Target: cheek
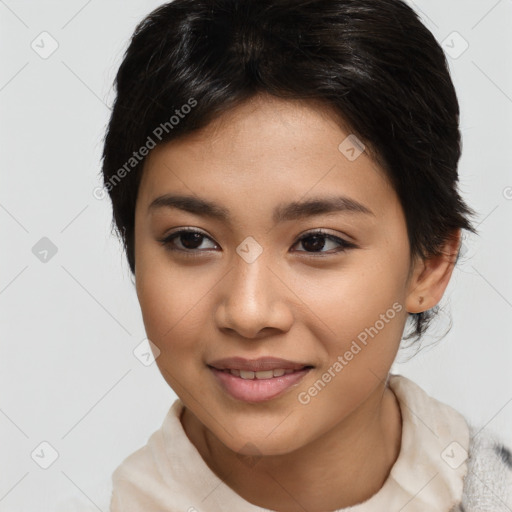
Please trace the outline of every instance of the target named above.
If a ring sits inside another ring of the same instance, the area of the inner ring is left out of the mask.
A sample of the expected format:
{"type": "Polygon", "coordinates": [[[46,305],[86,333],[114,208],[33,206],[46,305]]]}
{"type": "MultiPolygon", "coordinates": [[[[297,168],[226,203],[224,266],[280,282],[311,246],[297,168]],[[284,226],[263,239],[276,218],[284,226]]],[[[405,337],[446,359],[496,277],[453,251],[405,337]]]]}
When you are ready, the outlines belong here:
{"type": "Polygon", "coordinates": [[[395,333],[399,331],[403,316],[399,310],[403,310],[405,269],[402,269],[399,260],[389,258],[386,262],[369,253],[367,258],[361,258],[358,263],[341,268],[339,272],[319,272],[304,279],[296,279],[294,291],[309,308],[316,320],[318,338],[337,339],[342,346],[350,338],[356,338],[358,334],[376,323],[383,316],[392,320],[385,325],[388,332],[390,324],[396,324],[395,333]]]}
{"type": "Polygon", "coordinates": [[[201,309],[201,303],[188,293],[183,293],[180,279],[176,276],[172,279],[153,268],[150,272],[144,273],[138,293],[146,335],[161,351],[155,361],[162,376],[173,390],[184,399],[183,393],[190,388],[189,375],[195,375],[197,363],[202,359],[202,348],[199,339],[204,338],[196,332],[197,324],[193,319],[194,314],[206,314],[201,309]]]}
{"type": "Polygon", "coordinates": [[[198,275],[198,267],[189,269],[177,266],[165,255],[161,257],[147,259],[141,258],[137,263],[139,267],[136,281],[137,293],[147,337],[160,348],[161,354],[159,358],[163,361],[177,361],[177,354],[199,353],[208,338],[201,330],[206,318],[211,314],[208,293],[214,284],[211,274],[203,278],[198,275]]]}
{"type": "Polygon", "coordinates": [[[354,268],[350,274],[344,273],[340,279],[324,283],[317,281],[308,301],[323,322],[316,321],[316,326],[323,325],[323,337],[319,330],[316,335],[322,342],[326,355],[321,366],[316,374],[314,382],[309,382],[297,390],[310,418],[319,418],[314,428],[325,428],[325,421],[335,423],[347,415],[365,401],[387,375],[396,355],[400,342],[406,317],[403,302],[398,259],[394,268],[390,268],[391,261],[376,263],[367,262],[359,272],[354,268]],[[332,410],[333,402],[340,405],[334,414],[332,410]],[[325,326],[330,327],[326,336],[325,326]]]}

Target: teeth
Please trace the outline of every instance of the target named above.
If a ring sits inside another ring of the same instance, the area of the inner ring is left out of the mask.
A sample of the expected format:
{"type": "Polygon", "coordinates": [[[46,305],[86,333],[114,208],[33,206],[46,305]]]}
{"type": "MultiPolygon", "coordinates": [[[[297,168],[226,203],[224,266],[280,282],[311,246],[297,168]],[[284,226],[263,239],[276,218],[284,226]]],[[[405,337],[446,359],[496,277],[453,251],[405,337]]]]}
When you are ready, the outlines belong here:
{"type": "Polygon", "coordinates": [[[258,372],[233,369],[229,370],[225,370],[233,375],[246,379],[250,380],[255,379],[261,379],[261,380],[274,378],[275,377],[280,377],[286,374],[294,373],[294,370],[290,369],[279,369],[264,371],[256,371],[258,372]]]}

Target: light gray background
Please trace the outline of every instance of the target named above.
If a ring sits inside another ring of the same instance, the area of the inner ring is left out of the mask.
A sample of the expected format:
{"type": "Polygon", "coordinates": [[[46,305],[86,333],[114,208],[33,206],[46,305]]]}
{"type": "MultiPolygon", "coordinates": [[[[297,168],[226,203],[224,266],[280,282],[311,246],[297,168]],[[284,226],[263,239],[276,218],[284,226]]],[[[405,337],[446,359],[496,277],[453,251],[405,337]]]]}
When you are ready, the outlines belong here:
{"type": "MultiPolygon", "coordinates": [[[[95,510],[108,510],[100,489],[120,462],[143,444],[160,425],[175,397],[153,364],[145,367],[132,353],[145,337],[137,300],[120,244],[110,233],[111,209],[109,199],[97,200],[92,191],[98,187],[102,141],[113,98],[112,81],[135,24],[161,1],[91,0],[54,1],[0,0],[0,131],[1,161],[0,216],[3,243],[0,278],[1,338],[0,377],[0,511],[18,512],[55,510],[57,502],[71,495],[81,496],[95,510]],[[42,263],[32,249],[45,236],[57,247],[57,253],[42,263]],[[42,442],[48,442],[60,455],[48,469],[40,468],[52,453],[42,442]],[[43,59],[40,54],[51,49],[52,40],[42,32],[46,30],[59,45],[53,54],[43,59]]],[[[461,106],[464,149],[459,169],[462,195],[478,212],[479,237],[470,237],[465,241],[466,252],[442,301],[448,315],[440,317],[432,334],[442,333],[452,315],[454,325],[448,335],[434,348],[421,351],[410,363],[394,365],[393,370],[411,378],[432,395],[456,408],[473,422],[495,432],[512,445],[512,340],[510,322],[512,315],[512,196],[511,147],[512,133],[511,0],[424,0],[410,3],[451,56],[449,62],[461,106]],[[470,45],[460,56],[464,43],[454,30],[470,45]]]]}

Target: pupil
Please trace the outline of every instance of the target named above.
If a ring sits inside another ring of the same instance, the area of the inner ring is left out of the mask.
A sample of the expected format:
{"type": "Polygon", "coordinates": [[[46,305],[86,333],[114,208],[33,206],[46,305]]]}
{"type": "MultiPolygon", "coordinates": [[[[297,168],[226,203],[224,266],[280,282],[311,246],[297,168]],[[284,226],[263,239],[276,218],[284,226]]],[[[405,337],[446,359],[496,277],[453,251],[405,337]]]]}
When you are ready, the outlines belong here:
{"type": "Polygon", "coordinates": [[[185,233],[181,235],[182,243],[183,246],[188,249],[193,249],[198,248],[194,246],[195,242],[199,246],[202,240],[203,236],[203,235],[196,233],[185,233]],[[191,244],[193,246],[190,246],[190,242],[191,244]]]}
{"type": "Polygon", "coordinates": [[[308,250],[308,245],[310,249],[314,251],[319,250],[320,250],[324,247],[325,243],[325,236],[323,235],[311,235],[304,239],[302,243],[305,249],[308,250]],[[314,240],[313,244],[306,242],[309,240],[314,240]]]}

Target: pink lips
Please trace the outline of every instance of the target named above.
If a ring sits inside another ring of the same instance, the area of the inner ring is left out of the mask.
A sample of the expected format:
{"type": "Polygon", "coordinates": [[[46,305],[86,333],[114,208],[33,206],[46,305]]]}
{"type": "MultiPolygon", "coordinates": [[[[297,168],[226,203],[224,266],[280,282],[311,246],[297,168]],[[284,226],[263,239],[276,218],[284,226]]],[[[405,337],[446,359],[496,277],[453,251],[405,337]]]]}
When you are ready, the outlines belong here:
{"type": "Polygon", "coordinates": [[[217,360],[208,364],[217,381],[226,392],[236,399],[251,402],[261,402],[275,398],[300,381],[311,369],[311,365],[272,357],[266,357],[250,360],[238,357],[217,360]],[[265,372],[264,378],[243,378],[239,375],[242,370],[245,376],[251,376],[254,374],[244,372],[265,372]],[[286,373],[276,371],[277,376],[270,376],[273,370],[285,370],[286,373]],[[236,375],[231,374],[230,370],[235,370],[236,375]]]}

